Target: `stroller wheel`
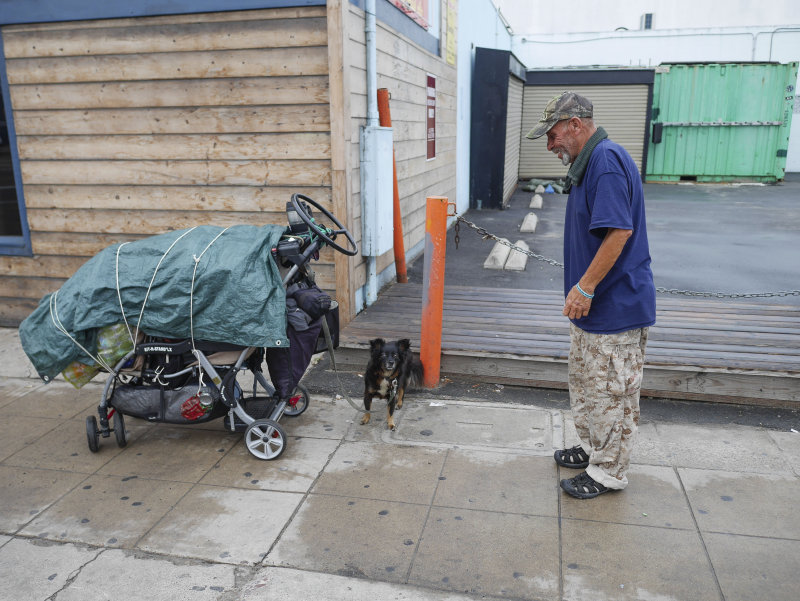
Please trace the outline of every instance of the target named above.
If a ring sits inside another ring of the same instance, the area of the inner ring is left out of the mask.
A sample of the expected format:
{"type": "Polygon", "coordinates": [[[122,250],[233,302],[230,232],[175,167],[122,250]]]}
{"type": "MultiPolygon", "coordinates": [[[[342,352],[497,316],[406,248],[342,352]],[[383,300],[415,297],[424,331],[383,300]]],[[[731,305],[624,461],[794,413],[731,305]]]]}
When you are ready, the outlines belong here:
{"type": "Polygon", "coordinates": [[[86,418],[86,430],[88,446],[91,452],[96,453],[99,449],[99,439],[100,433],[98,429],[97,420],[95,416],[91,415],[86,418]]]}
{"type": "Polygon", "coordinates": [[[113,417],[113,425],[116,442],[120,448],[125,447],[127,443],[124,420],[122,413],[118,410],[116,410],[113,417]]]}
{"type": "Polygon", "coordinates": [[[272,460],[277,458],[282,454],[286,447],[287,442],[285,433],[277,422],[267,419],[257,420],[250,424],[245,432],[245,443],[251,454],[260,459],[265,460],[272,460]]]}
{"type": "Polygon", "coordinates": [[[308,393],[304,386],[298,385],[290,398],[284,411],[284,415],[291,417],[296,417],[303,413],[307,408],[309,404],[309,398],[308,393]]]}

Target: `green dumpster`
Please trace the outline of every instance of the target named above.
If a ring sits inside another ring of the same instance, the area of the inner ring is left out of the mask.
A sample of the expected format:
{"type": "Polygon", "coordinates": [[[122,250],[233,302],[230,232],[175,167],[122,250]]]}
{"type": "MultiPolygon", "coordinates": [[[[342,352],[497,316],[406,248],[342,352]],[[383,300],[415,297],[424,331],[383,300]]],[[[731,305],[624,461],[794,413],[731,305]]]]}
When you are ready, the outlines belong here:
{"type": "Polygon", "coordinates": [[[798,62],[785,64],[771,63],[667,64],[656,67],[651,118],[651,131],[646,172],[648,181],[679,181],[720,182],[739,181],[774,182],[783,179],[790,131],[798,62]]]}

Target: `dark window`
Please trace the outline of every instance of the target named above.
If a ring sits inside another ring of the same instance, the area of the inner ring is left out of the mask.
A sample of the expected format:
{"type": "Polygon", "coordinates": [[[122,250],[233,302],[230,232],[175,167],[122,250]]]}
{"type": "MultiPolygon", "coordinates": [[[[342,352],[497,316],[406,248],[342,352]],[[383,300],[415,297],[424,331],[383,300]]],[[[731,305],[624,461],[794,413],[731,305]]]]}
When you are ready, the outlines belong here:
{"type": "Polygon", "coordinates": [[[0,96],[0,236],[7,237],[21,237],[23,233],[18,200],[16,189],[8,128],[6,120],[6,112],[1,93],[0,96]]]}

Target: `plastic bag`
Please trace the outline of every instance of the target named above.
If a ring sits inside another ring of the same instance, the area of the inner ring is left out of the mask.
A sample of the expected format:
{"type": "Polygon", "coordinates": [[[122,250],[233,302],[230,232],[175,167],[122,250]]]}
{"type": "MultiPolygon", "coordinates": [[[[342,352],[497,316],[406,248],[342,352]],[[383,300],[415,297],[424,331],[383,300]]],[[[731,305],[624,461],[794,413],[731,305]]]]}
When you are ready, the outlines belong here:
{"type": "MultiPolygon", "coordinates": [[[[113,367],[121,359],[130,352],[133,348],[127,328],[124,324],[120,323],[98,329],[97,342],[98,356],[108,365],[113,367]]],[[[62,376],[78,390],[95,377],[101,370],[100,366],[87,364],[79,361],[74,361],[62,371],[62,376]]]]}

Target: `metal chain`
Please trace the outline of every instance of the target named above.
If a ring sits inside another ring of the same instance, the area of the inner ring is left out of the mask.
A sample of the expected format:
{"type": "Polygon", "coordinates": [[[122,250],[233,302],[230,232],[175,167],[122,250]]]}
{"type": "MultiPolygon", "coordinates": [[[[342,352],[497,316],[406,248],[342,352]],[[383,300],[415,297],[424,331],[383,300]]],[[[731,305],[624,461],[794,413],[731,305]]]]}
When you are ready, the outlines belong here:
{"type": "MultiPolygon", "coordinates": [[[[800,290],[795,290],[755,293],[735,293],[705,292],[657,287],[655,291],[659,293],[697,297],[728,298],[736,299],[741,298],[756,298],[800,296],[800,290]]],[[[458,215],[454,228],[456,249],[460,241],[459,232],[459,224],[463,223],[477,232],[484,240],[491,239],[510,248],[515,251],[522,253],[535,259],[563,269],[563,263],[514,245],[508,241],[488,232],[485,228],[481,227],[458,215]]]]}
{"type": "MultiPolygon", "coordinates": [[[[527,255],[540,261],[545,262],[556,267],[563,268],[564,264],[552,259],[548,258],[523,248],[515,246],[508,241],[490,233],[483,228],[467,220],[463,217],[459,215],[456,222],[455,227],[458,227],[459,222],[463,222],[469,227],[473,229],[484,239],[492,239],[512,249],[527,255]]],[[[456,248],[458,248],[458,238],[456,241],[456,248]]]]}

